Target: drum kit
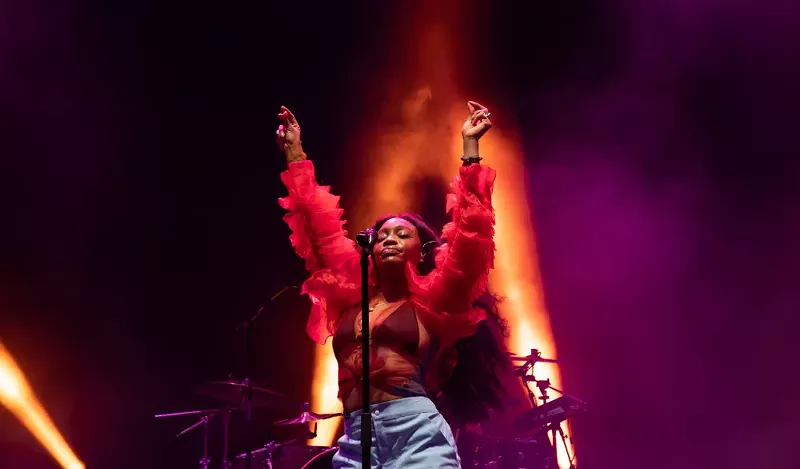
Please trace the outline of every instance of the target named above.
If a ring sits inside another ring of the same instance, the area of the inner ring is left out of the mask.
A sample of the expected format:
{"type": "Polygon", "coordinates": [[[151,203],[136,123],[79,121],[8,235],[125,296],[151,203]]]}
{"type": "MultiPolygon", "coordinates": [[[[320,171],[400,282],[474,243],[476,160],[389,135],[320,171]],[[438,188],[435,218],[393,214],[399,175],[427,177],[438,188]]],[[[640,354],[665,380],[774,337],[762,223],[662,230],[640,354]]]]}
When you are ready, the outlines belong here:
{"type": "Polygon", "coordinates": [[[194,389],[197,394],[220,401],[224,405],[219,408],[160,414],[154,416],[158,419],[185,417],[200,417],[194,423],[176,434],[178,438],[198,428],[202,428],[203,453],[199,461],[199,469],[209,469],[213,467],[224,469],[272,469],[295,468],[308,469],[331,466],[324,463],[330,459],[337,448],[305,446],[305,442],[316,437],[317,422],[334,418],[343,415],[339,413],[319,414],[310,411],[308,402],[302,404],[296,417],[272,422],[271,427],[306,427],[307,432],[304,436],[280,441],[269,441],[260,448],[236,456],[231,460],[229,443],[232,413],[242,413],[247,406],[246,402],[248,391],[252,392],[249,405],[262,409],[296,408],[295,404],[286,396],[262,387],[250,384],[245,380],[231,380],[227,381],[210,381],[202,384],[194,389]],[[212,461],[209,455],[210,425],[215,420],[222,421],[222,451],[221,462],[212,466],[212,461]]]}
{"type": "Polygon", "coordinates": [[[519,377],[528,391],[528,396],[533,408],[514,419],[511,427],[516,433],[533,435],[529,437],[504,438],[480,437],[458,442],[458,448],[462,461],[462,467],[474,469],[557,469],[561,467],[575,468],[574,456],[570,452],[566,437],[561,424],[570,417],[587,410],[587,404],[577,397],[569,395],[552,386],[549,379],[539,380],[534,374],[534,364],[539,363],[548,363],[557,364],[556,360],[543,358],[538,350],[532,348],[528,356],[508,355],[511,362],[523,362],[514,366],[515,375],[519,377]],[[565,461],[559,459],[558,442],[564,450],[565,461]],[[547,390],[558,392],[562,396],[552,400],[547,390]],[[535,396],[531,383],[535,384],[539,391],[539,397],[535,396]]]}
{"type": "MultiPolygon", "coordinates": [[[[319,414],[311,411],[308,403],[297,405],[288,397],[266,388],[254,385],[247,380],[207,381],[194,389],[197,394],[219,401],[223,407],[155,415],[157,419],[191,417],[200,419],[175,435],[180,437],[196,429],[202,429],[203,452],[199,462],[200,469],[220,468],[229,469],[330,469],[337,447],[307,446],[307,441],[316,437],[317,422],[340,417],[340,413],[319,414]],[[274,428],[284,427],[305,428],[305,435],[280,441],[269,441],[259,448],[229,458],[229,438],[232,414],[247,409],[247,392],[251,389],[250,406],[261,409],[296,409],[296,417],[275,421],[269,425],[274,428]],[[222,422],[222,452],[221,461],[213,465],[209,453],[210,424],[214,421],[222,422]]],[[[527,356],[509,355],[511,362],[523,362],[514,369],[528,389],[534,407],[513,420],[513,430],[534,436],[519,438],[494,438],[490,436],[466,436],[459,438],[458,446],[463,468],[470,469],[555,469],[560,467],[555,443],[557,438],[565,449],[569,447],[561,423],[576,414],[586,410],[586,403],[553,387],[548,379],[538,380],[533,373],[533,367],[538,362],[555,364],[555,360],[543,358],[536,349],[527,356]],[[558,392],[562,396],[551,400],[548,391],[558,392]],[[534,395],[531,384],[538,388],[539,396],[534,395]]],[[[569,467],[574,468],[572,455],[566,450],[569,467]]]]}
{"type": "MultiPolygon", "coordinates": [[[[219,468],[224,469],[330,469],[337,447],[307,446],[308,442],[316,437],[318,422],[340,417],[341,413],[320,414],[311,411],[308,403],[299,404],[285,395],[255,384],[250,378],[250,339],[252,327],[264,307],[239,327],[244,331],[245,358],[244,380],[206,381],[193,389],[196,394],[212,399],[221,405],[214,408],[154,415],[156,419],[193,418],[193,423],[176,434],[179,438],[197,429],[201,429],[202,441],[202,454],[199,460],[199,469],[219,468]],[[232,419],[232,415],[244,418],[245,447],[252,448],[254,431],[253,408],[260,410],[293,412],[293,418],[274,421],[267,426],[271,429],[296,429],[294,437],[270,441],[231,458],[230,440],[232,421],[241,422],[242,418],[232,419]],[[219,461],[213,461],[210,454],[211,424],[218,421],[222,426],[219,461]],[[295,436],[299,430],[304,430],[302,436],[295,436]]],[[[543,358],[538,350],[532,349],[528,356],[508,355],[511,362],[520,364],[514,366],[515,373],[524,383],[533,408],[514,419],[513,428],[518,434],[533,435],[525,438],[495,438],[487,436],[457,438],[458,449],[464,469],[556,469],[561,466],[557,449],[559,440],[564,449],[568,447],[561,423],[575,414],[586,410],[586,403],[553,387],[548,379],[538,380],[533,372],[535,363],[557,363],[553,359],[543,358]],[[558,392],[562,396],[551,400],[548,391],[558,392]],[[536,397],[530,385],[535,385],[539,392],[536,397]]],[[[573,457],[567,450],[566,455],[570,469],[574,469],[573,457]]],[[[286,291],[288,287],[273,296],[273,300],[286,291]]]]}

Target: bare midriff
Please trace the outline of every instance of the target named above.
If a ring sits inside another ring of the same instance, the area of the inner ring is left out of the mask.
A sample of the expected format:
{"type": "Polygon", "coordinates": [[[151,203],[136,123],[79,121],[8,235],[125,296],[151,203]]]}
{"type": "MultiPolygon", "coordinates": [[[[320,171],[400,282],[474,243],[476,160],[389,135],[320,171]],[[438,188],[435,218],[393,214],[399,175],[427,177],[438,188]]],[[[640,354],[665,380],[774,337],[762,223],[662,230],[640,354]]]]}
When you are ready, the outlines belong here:
{"type": "MultiPolygon", "coordinates": [[[[391,340],[392,329],[373,336],[373,332],[382,327],[387,319],[405,302],[383,304],[370,313],[370,337],[371,341],[370,356],[370,404],[390,401],[403,397],[391,390],[406,387],[410,376],[416,371],[421,357],[425,356],[430,343],[430,336],[414,313],[416,343],[402,345],[402,341],[386,341],[387,335],[391,340]],[[410,348],[415,352],[410,354],[410,348]],[[379,340],[372,340],[375,336],[379,340]]],[[[354,318],[351,332],[350,323],[346,325],[348,340],[339,346],[337,357],[339,369],[339,395],[346,413],[362,409],[362,377],[361,313],[354,318]]],[[[403,339],[410,339],[411,336],[406,329],[403,339]]],[[[353,315],[346,315],[349,321],[353,315]]],[[[346,338],[340,336],[340,341],[346,338]]]]}

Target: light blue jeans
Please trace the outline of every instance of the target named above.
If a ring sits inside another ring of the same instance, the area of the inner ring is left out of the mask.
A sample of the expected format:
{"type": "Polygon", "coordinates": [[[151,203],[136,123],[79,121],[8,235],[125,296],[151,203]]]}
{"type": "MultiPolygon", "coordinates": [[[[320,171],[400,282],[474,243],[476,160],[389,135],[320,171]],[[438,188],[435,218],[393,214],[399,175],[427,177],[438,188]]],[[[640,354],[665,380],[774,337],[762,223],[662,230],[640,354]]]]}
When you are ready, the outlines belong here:
{"type": "MultiPolygon", "coordinates": [[[[373,424],[370,468],[393,469],[460,469],[460,461],[451,429],[431,400],[426,397],[408,397],[370,406],[373,424]]],[[[361,469],[361,410],[345,415],[344,423],[345,429],[344,434],[338,441],[338,450],[333,458],[333,469],[361,469]]]]}

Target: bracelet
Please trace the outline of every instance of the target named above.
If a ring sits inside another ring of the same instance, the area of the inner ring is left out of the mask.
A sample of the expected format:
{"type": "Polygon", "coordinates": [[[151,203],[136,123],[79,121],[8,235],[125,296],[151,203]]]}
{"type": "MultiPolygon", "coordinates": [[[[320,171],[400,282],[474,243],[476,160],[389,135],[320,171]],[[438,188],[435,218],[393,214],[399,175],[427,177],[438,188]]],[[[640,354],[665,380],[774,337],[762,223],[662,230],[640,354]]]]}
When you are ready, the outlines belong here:
{"type": "Polygon", "coordinates": [[[463,163],[461,164],[464,166],[468,166],[470,165],[479,163],[482,159],[482,157],[475,155],[477,156],[462,156],[461,159],[463,163]]]}

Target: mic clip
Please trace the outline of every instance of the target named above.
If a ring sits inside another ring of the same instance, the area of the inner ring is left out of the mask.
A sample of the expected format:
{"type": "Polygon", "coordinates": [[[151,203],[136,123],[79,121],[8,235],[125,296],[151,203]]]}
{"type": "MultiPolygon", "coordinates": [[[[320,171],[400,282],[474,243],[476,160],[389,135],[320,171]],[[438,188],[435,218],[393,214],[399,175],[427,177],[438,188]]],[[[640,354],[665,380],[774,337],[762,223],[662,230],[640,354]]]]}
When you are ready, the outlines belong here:
{"type": "Polygon", "coordinates": [[[374,242],[375,236],[375,232],[372,228],[368,228],[358,233],[356,237],[356,241],[359,246],[364,249],[370,249],[374,242]]]}

